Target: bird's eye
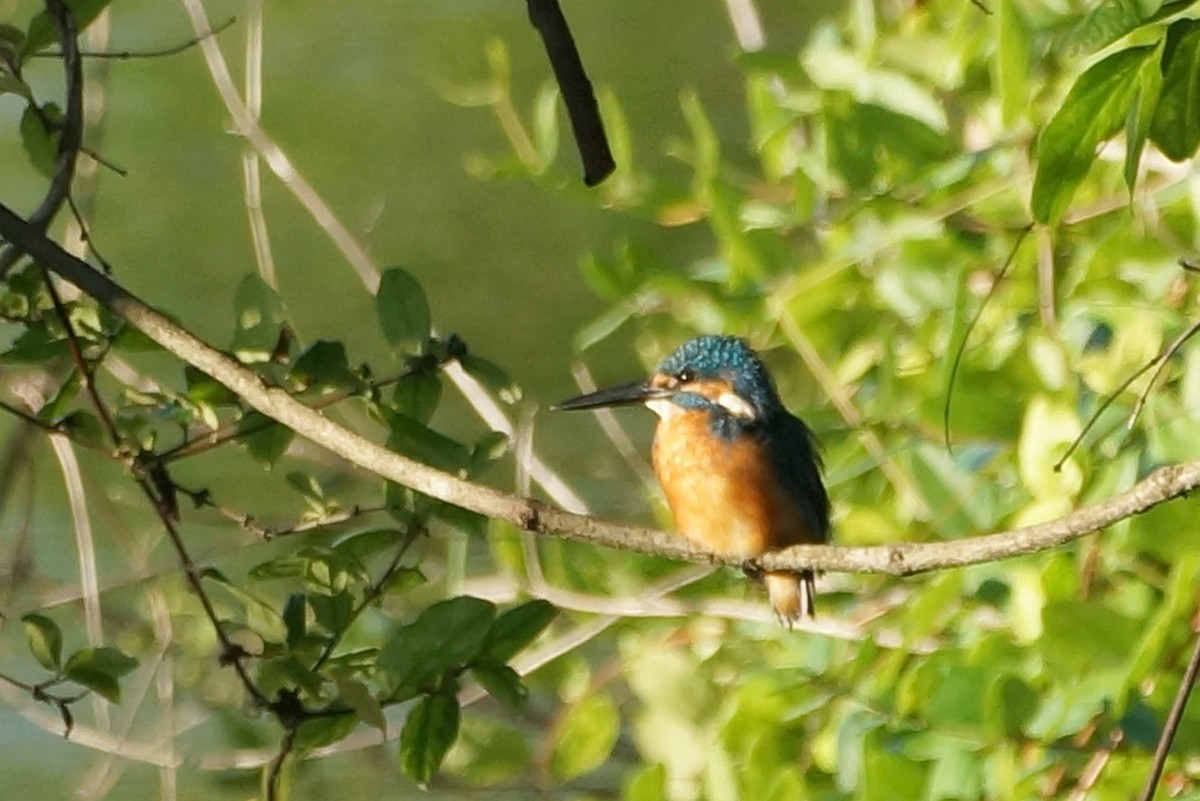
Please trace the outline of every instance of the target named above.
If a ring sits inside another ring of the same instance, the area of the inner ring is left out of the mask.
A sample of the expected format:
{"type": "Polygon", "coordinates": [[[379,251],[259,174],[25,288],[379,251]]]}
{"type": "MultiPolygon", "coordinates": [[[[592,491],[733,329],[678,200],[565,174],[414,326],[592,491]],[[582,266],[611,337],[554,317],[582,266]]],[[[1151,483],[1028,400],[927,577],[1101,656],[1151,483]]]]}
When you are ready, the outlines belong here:
{"type": "Polygon", "coordinates": [[[695,374],[693,370],[689,369],[684,369],[677,374],[677,378],[680,383],[688,383],[694,380],[695,374]]]}

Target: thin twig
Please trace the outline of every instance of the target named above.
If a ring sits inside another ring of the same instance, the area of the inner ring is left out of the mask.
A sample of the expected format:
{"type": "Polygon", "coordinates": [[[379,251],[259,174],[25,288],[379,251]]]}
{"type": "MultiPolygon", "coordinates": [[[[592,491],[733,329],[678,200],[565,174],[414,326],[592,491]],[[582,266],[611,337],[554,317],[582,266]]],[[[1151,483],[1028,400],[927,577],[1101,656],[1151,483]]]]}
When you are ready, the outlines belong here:
{"type": "MultiPolygon", "coordinates": [[[[1062,467],[1074,452],[1081,444],[1085,436],[1099,421],[1104,412],[1142,375],[1153,367],[1157,363],[1157,358],[1149,361],[1131,375],[1115,390],[1106,397],[1084,425],[1078,435],[1072,442],[1062,456],[1053,467],[1056,472],[1061,471],[1062,467]]],[[[1105,435],[1111,433],[1111,428],[1105,435]]]]}
{"type": "Polygon", "coordinates": [[[1193,336],[1200,331],[1200,320],[1190,326],[1175,339],[1170,344],[1157,359],[1157,366],[1146,385],[1139,394],[1130,415],[1127,425],[1128,430],[1132,430],[1145,405],[1151,390],[1173,356],[1193,336]]]}
{"type": "Polygon", "coordinates": [[[283,766],[293,750],[296,731],[296,727],[292,726],[285,729],[277,756],[271,761],[266,780],[266,795],[267,801],[276,801],[280,796],[280,789],[279,785],[282,778],[283,766]]]}
{"type": "MultiPolygon", "coordinates": [[[[202,584],[202,572],[191,557],[174,522],[172,513],[166,500],[155,491],[150,481],[134,462],[129,464],[134,480],[160,519],[176,552],[187,581],[198,598],[222,648],[218,661],[233,667],[245,689],[257,706],[266,707],[269,703],[250,677],[243,663],[244,651],[229,638],[211,601],[202,584]]],[[[71,320],[52,279],[46,274],[46,285],[56,312],[64,328],[72,357],[80,374],[82,387],[89,396],[106,432],[118,453],[125,451],[125,445],[109,411],[95,386],[90,368],[85,359],[71,320]]],[[[99,275],[84,263],[59,248],[59,252],[86,268],[91,273],[99,275]]]]}
{"type": "MultiPolygon", "coordinates": [[[[376,581],[367,587],[359,604],[351,610],[342,631],[346,632],[358,617],[369,607],[375,604],[383,593],[392,577],[401,567],[403,560],[409,549],[419,536],[419,529],[407,532],[401,544],[388,566],[376,581]]],[[[329,640],[319,656],[310,669],[315,674],[331,657],[341,641],[342,637],[334,637],[329,640]]]]}
{"type": "Polygon", "coordinates": [[[968,341],[983,313],[1005,279],[1025,238],[1032,229],[1026,226],[1019,234],[999,272],[995,275],[989,289],[970,320],[956,349],[948,378],[942,410],[944,443],[948,451],[952,451],[952,443],[950,431],[950,417],[954,387],[968,341]]]}
{"type": "MultiPolygon", "coordinates": [[[[179,44],[156,49],[113,51],[96,51],[80,50],[79,55],[85,58],[123,60],[164,57],[181,53],[197,45],[205,39],[216,36],[232,26],[236,21],[236,17],[230,17],[225,21],[215,26],[208,32],[194,36],[179,44]]],[[[63,51],[44,51],[30,55],[36,58],[63,58],[63,51]]]]}
{"type": "Polygon", "coordinates": [[[1154,754],[1151,770],[1137,801],[1151,801],[1165,765],[1173,741],[1181,721],[1191,693],[1200,672],[1200,625],[1192,627],[1196,630],[1196,641],[1192,656],[1170,710],[1154,754]]]}

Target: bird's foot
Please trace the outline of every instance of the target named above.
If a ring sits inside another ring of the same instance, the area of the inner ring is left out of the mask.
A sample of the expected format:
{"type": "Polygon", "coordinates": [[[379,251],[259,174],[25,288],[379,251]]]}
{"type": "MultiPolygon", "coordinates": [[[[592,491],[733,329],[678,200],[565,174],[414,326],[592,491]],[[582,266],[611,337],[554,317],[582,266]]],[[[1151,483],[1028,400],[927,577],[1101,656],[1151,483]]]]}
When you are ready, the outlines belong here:
{"type": "Polygon", "coordinates": [[[740,565],[742,572],[751,580],[762,584],[764,571],[757,558],[750,557],[743,560],[740,565]]]}

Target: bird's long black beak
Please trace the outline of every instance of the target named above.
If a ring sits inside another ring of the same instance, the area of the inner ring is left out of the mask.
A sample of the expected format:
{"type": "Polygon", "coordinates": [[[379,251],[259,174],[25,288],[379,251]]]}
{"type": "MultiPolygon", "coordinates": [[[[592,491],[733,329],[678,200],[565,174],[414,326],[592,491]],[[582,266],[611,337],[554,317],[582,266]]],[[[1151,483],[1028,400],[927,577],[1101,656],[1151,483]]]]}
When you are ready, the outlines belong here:
{"type": "Polygon", "coordinates": [[[672,394],[669,390],[654,387],[646,380],[598,390],[594,392],[567,399],[551,407],[554,410],[576,410],[636,404],[657,398],[667,397],[672,394]]]}

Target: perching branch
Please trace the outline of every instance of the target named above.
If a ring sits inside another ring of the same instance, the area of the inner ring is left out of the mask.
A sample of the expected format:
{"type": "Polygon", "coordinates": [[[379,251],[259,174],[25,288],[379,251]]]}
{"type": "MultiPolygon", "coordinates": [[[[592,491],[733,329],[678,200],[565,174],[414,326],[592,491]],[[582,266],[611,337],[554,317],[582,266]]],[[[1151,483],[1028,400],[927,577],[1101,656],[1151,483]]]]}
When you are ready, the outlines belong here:
{"type": "MultiPolygon", "coordinates": [[[[335,423],[278,388],[269,386],[257,375],[141,302],[106,276],[70,254],[4,206],[0,204],[0,236],[119,315],[166,350],[217,380],[255,409],[359,467],[429,496],[492,518],[504,520],[521,529],[616,548],[677,559],[737,565],[743,563],[735,557],[713,555],[663,531],[610,523],[557,509],[536,500],[515,496],[461,479],[391,451],[335,423]]],[[[904,542],[872,547],[840,547],[825,545],[798,545],[763,556],[757,566],[770,570],[786,569],[904,575],[1000,560],[1053,548],[1104,528],[1200,487],[1200,460],[1161,468],[1121,494],[1046,523],[948,542],[922,543],[904,542]]]]}

